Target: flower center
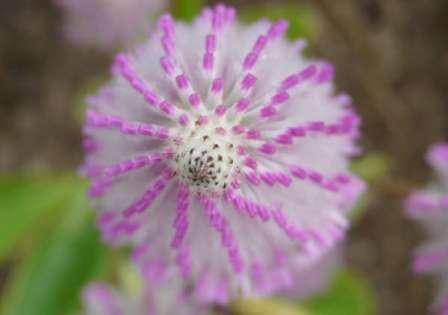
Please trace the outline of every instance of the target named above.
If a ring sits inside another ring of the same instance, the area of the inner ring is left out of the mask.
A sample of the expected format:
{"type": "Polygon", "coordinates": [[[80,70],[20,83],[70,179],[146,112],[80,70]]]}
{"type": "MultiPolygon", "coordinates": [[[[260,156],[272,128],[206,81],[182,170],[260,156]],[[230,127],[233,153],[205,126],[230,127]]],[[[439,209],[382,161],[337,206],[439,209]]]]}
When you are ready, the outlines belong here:
{"type": "Polygon", "coordinates": [[[177,163],[177,170],[182,179],[187,183],[191,191],[199,193],[212,194],[220,194],[227,188],[238,169],[236,165],[236,159],[234,145],[215,132],[204,130],[200,130],[197,132],[193,132],[185,142],[180,145],[174,158],[177,163]]]}

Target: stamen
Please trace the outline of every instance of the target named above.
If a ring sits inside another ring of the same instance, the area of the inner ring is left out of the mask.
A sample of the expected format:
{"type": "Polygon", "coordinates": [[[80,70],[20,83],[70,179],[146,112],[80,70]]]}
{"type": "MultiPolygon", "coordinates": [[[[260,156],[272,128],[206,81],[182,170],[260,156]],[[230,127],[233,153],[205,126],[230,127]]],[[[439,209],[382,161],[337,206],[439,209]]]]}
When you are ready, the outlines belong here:
{"type": "Polygon", "coordinates": [[[243,263],[238,246],[236,243],[234,236],[227,221],[220,213],[216,205],[215,201],[209,198],[203,197],[198,198],[198,199],[204,209],[205,214],[209,220],[210,225],[221,235],[221,240],[222,244],[227,250],[229,261],[233,268],[234,272],[239,273],[243,271],[244,264],[243,263]]]}
{"type": "Polygon", "coordinates": [[[103,169],[103,175],[110,177],[115,177],[119,175],[148,166],[152,166],[153,165],[169,158],[172,156],[172,153],[158,153],[154,154],[141,155],[130,159],[124,160],[121,162],[108,166],[103,169]]]}
{"type": "Polygon", "coordinates": [[[199,124],[201,129],[197,130],[195,134],[186,139],[182,145],[178,148],[177,153],[174,158],[177,164],[177,172],[183,180],[189,186],[191,191],[195,193],[218,195],[222,193],[230,183],[235,174],[236,166],[236,158],[234,149],[229,149],[226,143],[222,137],[226,134],[221,132],[219,128],[208,129],[207,127],[202,127],[204,124],[199,124]]]}
{"type": "Polygon", "coordinates": [[[131,122],[127,121],[120,117],[90,110],[87,110],[86,125],[88,127],[102,128],[117,129],[122,133],[128,135],[133,135],[152,136],[158,138],[162,140],[166,139],[170,137],[168,129],[164,127],[158,126],[151,124],[142,123],[138,122],[131,122]]]}
{"type": "Polygon", "coordinates": [[[230,203],[232,203],[235,209],[246,212],[251,218],[258,216],[261,220],[265,222],[270,219],[270,211],[268,206],[250,200],[238,194],[232,189],[228,189],[224,195],[224,200],[230,203]]]}
{"type": "Polygon", "coordinates": [[[141,94],[147,103],[153,107],[162,109],[162,111],[171,116],[175,114],[174,107],[172,112],[167,112],[158,106],[163,104],[164,100],[160,98],[154,90],[150,87],[148,83],[143,81],[137,74],[134,69],[132,69],[130,60],[126,55],[120,54],[116,59],[115,63],[115,67],[119,72],[130,84],[137,92],[141,94]]]}
{"type": "Polygon", "coordinates": [[[173,225],[175,229],[175,234],[171,243],[172,248],[178,248],[181,246],[187,232],[189,223],[188,222],[188,215],[187,213],[189,205],[189,192],[187,186],[181,184],[179,188],[177,199],[176,214],[173,225]]]}
{"type": "Polygon", "coordinates": [[[162,192],[165,188],[169,180],[174,176],[173,172],[165,170],[150,186],[143,194],[142,196],[128,207],[122,211],[123,217],[128,218],[137,213],[144,212],[155,200],[162,192]]]}
{"type": "Polygon", "coordinates": [[[335,192],[339,191],[339,186],[344,184],[342,183],[338,184],[337,180],[333,179],[324,178],[324,176],[319,172],[315,170],[306,170],[302,167],[298,166],[291,166],[290,171],[293,176],[299,179],[305,180],[307,179],[316,184],[320,187],[325,189],[329,191],[335,192]]]}

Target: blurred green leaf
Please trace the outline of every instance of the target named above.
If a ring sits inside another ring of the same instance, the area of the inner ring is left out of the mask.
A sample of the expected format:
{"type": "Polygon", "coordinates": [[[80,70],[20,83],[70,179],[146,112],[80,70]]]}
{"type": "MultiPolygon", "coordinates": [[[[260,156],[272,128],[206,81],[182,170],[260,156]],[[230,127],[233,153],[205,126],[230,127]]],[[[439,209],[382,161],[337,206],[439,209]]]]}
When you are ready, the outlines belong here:
{"type": "Polygon", "coordinates": [[[85,197],[84,186],[73,190],[73,195],[70,201],[66,203],[68,210],[65,215],[65,219],[62,225],[56,228],[55,232],[30,253],[18,267],[13,277],[14,282],[8,287],[8,291],[3,301],[4,315],[58,315],[63,314],[70,310],[76,305],[81,289],[85,284],[102,266],[104,250],[98,239],[98,232],[94,225],[93,215],[90,211],[85,197]]]}
{"type": "Polygon", "coordinates": [[[371,197],[370,193],[367,191],[361,195],[353,208],[349,213],[349,217],[352,224],[353,224],[359,221],[363,216],[366,212],[370,203],[371,197]]]}
{"type": "Polygon", "coordinates": [[[378,152],[373,152],[359,159],[355,160],[352,164],[352,171],[361,177],[368,182],[372,182],[382,178],[386,177],[390,170],[390,159],[385,154],[378,152]]]}
{"type": "Polygon", "coordinates": [[[0,178],[0,259],[6,255],[17,243],[17,240],[41,219],[48,215],[53,210],[60,206],[66,199],[70,197],[77,185],[80,185],[80,180],[76,180],[73,176],[30,176],[26,177],[20,176],[8,176],[0,178]]]}
{"type": "Polygon", "coordinates": [[[90,96],[96,95],[101,87],[110,79],[107,75],[101,74],[87,81],[80,89],[75,95],[72,106],[73,110],[73,114],[78,122],[83,123],[87,105],[87,98],[90,96]]]}
{"type": "Polygon", "coordinates": [[[339,273],[330,289],[325,293],[308,300],[304,305],[309,312],[314,315],[371,315],[376,314],[374,295],[366,280],[356,273],[347,271],[339,273]]]}
{"type": "Polygon", "coordinates": [[[190,21],[197,15],[198,15],[201,9],[204,2],[204,0],[173,0],[172,3],[172,8],[171,12],[172,12],[174,17],[178,19],[186,21],[190,21]]]}
{"type": "Polygon", "coordinates": [[[231,309],[235,315],[311,315],[309,312],[296,305],[287,302],[279,299],[271,298],[273,299],[266,299],[244,300],[239,301],[232,304],[231,309]]]}
{"type": "Polygon", "coordinates": [[[299,4],[292,4],[282,4],[276,5],[272,4],[266,5],[260,5],[243,8],[238,12],[243,21],[250,22],[254,22],[262,18],[268,18],[271,20],[277,20],[282,18],[288,20],[289,23],[288,34],[289,39],[296,39],[300,37],[313,38],[314,21],[314,17],[311,10],[304,6],[299,4]]]}
{"type": "MultiPolygon", "coordinates": [[[[383,179],[388,176],[391,166],[390,160],[386,154],[378,152],[374,152],[366,155],[353,161],[351,168],[352,171],[370,184],[374,183],[383,179]]],[[[365,213],[372,198],[372,191],[368,189],[359,199],[354,208],[350,213],[350,217],[352,222],[354,222],[361,218],[364,213],[365,213]]]]}

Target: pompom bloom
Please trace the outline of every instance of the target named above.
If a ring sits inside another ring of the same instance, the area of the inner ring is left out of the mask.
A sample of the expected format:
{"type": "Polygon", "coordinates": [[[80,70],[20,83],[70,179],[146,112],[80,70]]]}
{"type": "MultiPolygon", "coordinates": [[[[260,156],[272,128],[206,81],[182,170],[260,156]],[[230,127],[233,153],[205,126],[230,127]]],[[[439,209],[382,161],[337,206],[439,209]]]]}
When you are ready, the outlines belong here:
{"type": "Polygon", "coordinates": [[[313,296],[324,292],[331,284],[336,275],[336,273],[342,269],[343,261],[341,248],[337,247],[314,261],[308,261],[302,257],[296,257],[295,261],[291,265],[291,273],[293,276],[294,286],[280,291],[279,295],[283,297],[288,297],[296,301],[304,300],[313,296]]]}
{"type": "Polygon", "coordinates": [[[358,152],[355,141],[358,135],[359,118],[350,107],[350,98],[345,95],[334,96],[332,81],[333,68],[325,62],[306,60],[300,55],[300,44],[290,43],[283,37],[288,24],[284,21],[272,23],[265,20],[250,26],[243,26],[235,21],[235,10],[219,5],[213,9],[205,9],[192,25],[175,23],[168,14],[160,18],[157,31],[135,54],[119,54],[113,68],[113,79],[88,101],[84,146],[88,152],[83,170],[91,179],[90,195],[98,199],[97,206],[101,211],[98,221],[105,240],[116,245],[129,243],[136,245],[134,256],[148,276],[176,264],[182,276],[189,280],[199,298],[223,303],[237,295],[266,295],[286,286],[294,286],[291,265],[296,254],[312,261],[326,252],[342,239],[348,224],[345,214],[359,193],[359,181],[350,174],[348,168],[350,156],[358,152]]]}
{"type": "Polygon", "coordinates": [[[442,315],[448,315],[448,231],[447,227],[448,221],[448,143],[433,145],[430,149],[427,156],[428,163],[432,166],[437,175],[437,180],[426,189],[413,192],[406,201],[405,205],[407,213],[410,217],[421,222],[428,232],[429,239],[426,244],[418,249],[415,255],[413,265],[414,271],[421,273],[435,273],[440,276],[441,288],[439,297],[436,303],[436,308],[442,315]]]}
{"type": "Polygon", "coordinates": [[[84,315],[89,315],[202,315],[211,314],[206,306],[197,304],[187,296],[187,294],[181,291],[181,285],[179,282],[168,284],[163,287],[159,287],[155,289],[146,288],[137,294],[126,294],[115,289],[104,283],[98,282],[92,282],[83,292],[84,315]]]}
{"type": "MultiPolygon", "coordinates": [[[[292,285],[285,288],[278,293],[282,296],[288,296],[295,300],[303,300],[317,294],[323,293],[329,286],[336,275],[336,273],[342,269],[344,262],[342,244],[330,250],[316,259],[310,258],[305,255],[293,255],[288,262],[288,267],[290,275],[292,279],[292,285]]],[[[358,196],[364,193],[367,187],[365,183],[358,178],[353,177],[350,189],[345,190],[346,196],[344,197],[345,203],[339,205],[345,209],[354,209],[358,196]]]]}
{"type": "Polygon", "coordinates": [[[55,0],[62,10],[65,18],[64,25],[66,36],[72,41],[77,44],[99,48],[105,50],[109,50],[121,47],[128,47],[136,42],[147,31],[150,24],[150,17],[156,15],[163,7],[166,1],[164,0],[55,0]]]}

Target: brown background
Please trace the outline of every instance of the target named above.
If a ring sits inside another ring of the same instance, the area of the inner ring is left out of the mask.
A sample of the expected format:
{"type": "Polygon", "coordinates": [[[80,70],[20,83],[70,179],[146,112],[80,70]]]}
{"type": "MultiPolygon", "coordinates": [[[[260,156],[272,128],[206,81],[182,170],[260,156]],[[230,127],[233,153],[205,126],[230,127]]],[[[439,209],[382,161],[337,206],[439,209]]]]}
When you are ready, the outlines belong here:
{"type": "MultiPolygon", "coordinates": [[[[386,178],[373,184],[371,188],[374,194],[367,213],[350,233],[347,256],[349,263],[365,273],[376,292],[379,306],[379,314],[390,315],[400,314],[413,315],[425,314],[434,293],[428,278],[412,276],[408,267],[411,251],[422,237],[417,227],[402,216],[400,201],[410,187],[423,183],[428,177],[428,170],[423,161],[423,155],[429,143],[448,138],[448,0],[313,0],[308,3],[317,14],[317,39],[312,48],[315,54],[325,57],[336,64],[338,86],[352,95],[363,118],[363,144],[367,151],[385,152],[391,159],[391,170],[386,178]]],[[[49,0],[18,0],[0,2],[0,171],[47,169],[57,170],[75,168],[81,159],[79,124],[74,116],[79,90],[99,74],[106,74],[110,56],[73,47],[61,38],[61,16],[49,0]]],[[[227,1],[237,5],[251,5],[261,1],[227,1]]]]}

